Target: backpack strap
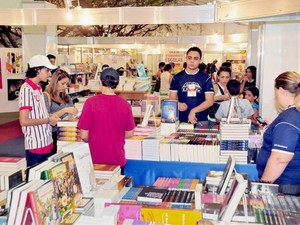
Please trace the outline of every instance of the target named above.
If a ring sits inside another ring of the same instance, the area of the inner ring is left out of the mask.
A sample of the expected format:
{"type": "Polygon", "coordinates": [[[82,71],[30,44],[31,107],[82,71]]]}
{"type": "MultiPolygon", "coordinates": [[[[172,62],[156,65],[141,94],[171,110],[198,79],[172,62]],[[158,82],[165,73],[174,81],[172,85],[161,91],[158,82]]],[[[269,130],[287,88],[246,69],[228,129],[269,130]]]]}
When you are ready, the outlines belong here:
{"type": "Polygon", "coordinates": [[[225,94],[221,86],[217,83],[215,84],[217,84],[220,91],[223,96],[225,94]]]}

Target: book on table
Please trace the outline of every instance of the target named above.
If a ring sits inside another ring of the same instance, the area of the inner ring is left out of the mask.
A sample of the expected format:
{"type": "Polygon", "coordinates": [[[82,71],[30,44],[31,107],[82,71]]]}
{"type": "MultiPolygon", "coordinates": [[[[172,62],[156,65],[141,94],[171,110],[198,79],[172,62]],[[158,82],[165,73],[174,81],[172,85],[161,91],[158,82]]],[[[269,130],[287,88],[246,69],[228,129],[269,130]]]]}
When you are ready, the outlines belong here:
{"type": "Polygon", "coordinates": [[[226,222],[230,222],[231,221],[234,214],[240,201],[244,194],[247,186],[248,185],[248,181],[244,179],[242,175],[237,173],[236,174],[232,184],[221,207],[221,210],[219,216],[219,220],[226,222]]]}
{"type": "Polygon", "coordinates": [[[176,100],[163,100],[162,103],[162,107],[161,112],[162,110],[161,117],[161,122],[164,123],[174,123],[179,120],[178,119],[179,112],[178,111],[178,101],[176,100]]]}
{"type": "Polygon", "coordinates": [[[17,216],[17,212],[18,208],[21,208],[21,205],[19,205],[20,198],[23,191],[29,188],[38,181],[34,180],[34,181],[26,183],[23,184],[13,189],[8,192],[8,201],[7,205],[9,210],[8,216],[8,220],[7,224],[9,225],[13,225],[17,216]]]}
{"type": "Polygon", "coordinates": [[[96,183],[95,174],[93,166],[92,160],[88,143],[78,142],[73,142],[75,143],[68,144],[62,147],[62,151],[65,152],[72,152],[75,160],[79,178],[83,194],[87,194],[88,193],[96,188],[96,183]]]}
{"type": "Polygon", "coordinates": [[[227,187],[230,180],[232,174],[234,170],[235,163],[235,159],[231,156],[229,156],[223,173],[221,180],[217,188],[217,194],[219,194],[221,195],[225,193],[227,187]]]}
{"type": "MultiPolygon", "coordinates": [[[[37,225],[52,224],[58,224],[60,219],[59,216],[59,212],[56,194],[54,184],[52,180],[49,180],[39,186],[36,186],[33,191],[28,192],[25,206],[21,224],[33,224],[37,225]]],[[[18,224],[20,223],[15,223],[18,224]]]]}
{"type": "Polygon", "coordinates": [[[137,201],[146,202],[162,202],[164,198],[165,198],[168,192],[168,188],[162,188],[150,186],[146,186],[148,187],[143,187],[140,193],[139,193],[137,197],[137,201]]]}
{"type": "Polygon", "coordinates": [[[79,199],[81,198],[77,198],[78,194],[81,196],[81,193],[77,193],[78,190],[76,182],[75,183],[74,178],[70,172],[68,163],[66,162],[62,162],[49,170],[50,178],[54,181],[56,193],[57,193],[57,198],[60,216],[60,218],[63,218],[65,214],[67,214],[75,208],[75,204],[74,203],[75,199],[79,199]]]}

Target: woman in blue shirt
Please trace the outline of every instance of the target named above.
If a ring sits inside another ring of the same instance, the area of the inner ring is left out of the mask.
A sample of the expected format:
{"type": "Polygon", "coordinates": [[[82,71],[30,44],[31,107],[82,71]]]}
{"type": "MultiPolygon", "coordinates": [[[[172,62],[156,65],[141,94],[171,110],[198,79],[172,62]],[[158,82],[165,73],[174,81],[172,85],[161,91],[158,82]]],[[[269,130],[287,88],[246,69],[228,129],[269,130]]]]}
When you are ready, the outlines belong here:
{"type": "Polygon", "coordinates": [[[275,97],[282,112],[279,115],[268,127],[264,133],[263,144],[257,159],[257,168],[259,177],[262,182],[274,183],[279,184],[279,191],[286,194],[300,195],[300,110],[300,75],[295,72],[286,72],[279,75],[275,80],[275,97]]]}

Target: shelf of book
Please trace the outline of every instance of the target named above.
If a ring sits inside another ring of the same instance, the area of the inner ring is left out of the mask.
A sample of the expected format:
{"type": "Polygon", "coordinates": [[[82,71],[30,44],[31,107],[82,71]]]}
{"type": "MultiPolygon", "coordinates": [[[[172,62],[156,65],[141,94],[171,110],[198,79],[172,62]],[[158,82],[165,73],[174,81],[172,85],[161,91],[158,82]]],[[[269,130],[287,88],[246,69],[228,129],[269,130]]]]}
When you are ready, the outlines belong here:
{"type": "MultiPolygon", "coordinates": [[[[147,94],[147,91],[127,91],[115,90],[114,93],[122,97],[127,100],[142,100],[144,99],[146,94],[147,94]]],[[[91,90],[90,92],[94,94],[99,94],[102,92],[99,90],[91,90]]]]}
{"type": "MultiPolygon", "coordinates": [[[[124,172],[127,176],[132,176],[134,185],[152,185],[158,177],[168,177],[187,178],[191,178],[205,180],[206,177],[209,170],[213,170],[220,171],[224,170],[226,164],[214,163],[195,163],[183,162],[161,161],[132,160],[127,160],[124,172]]],[[[236,164],[235,167],[236,171],[240,173],[248,173],[248,180],[258,180],[257,170],[255,164],[236,164]]]]}

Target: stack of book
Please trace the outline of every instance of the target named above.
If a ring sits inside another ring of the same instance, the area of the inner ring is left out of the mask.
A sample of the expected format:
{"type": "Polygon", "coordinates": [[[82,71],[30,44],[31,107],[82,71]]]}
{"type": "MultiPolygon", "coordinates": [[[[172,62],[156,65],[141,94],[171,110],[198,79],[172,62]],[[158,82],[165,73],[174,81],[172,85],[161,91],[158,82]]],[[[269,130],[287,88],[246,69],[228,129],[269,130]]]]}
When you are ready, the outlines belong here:
{"type": "Polygon", "coordinates": [[[248,146],[249,134],[251,126],[251,121],[247,119],[243,120],[234,120],[232,119],[229,123],[225,121],[222,121],[220,125],[220,162],[224,163],[225,162],[226,162],[229,155],[231,155],[235,157],[236,161],[240,164],[247,164],[248,156],[248,146]]]}
{"type": "Polygon", "coordinates": [[[218,139],[216,134],[187,133],[181,133],[175,132],[161,140],[160,145],[160,154],[161,160],[179,161],[192,162],[219,162],[220,147],[220,143],[218,139]]]}
{"type": "Polygon", "coordinates": [[[121,169],[119,165],[100,164],[99,164],[93,164],[94,170],[95,175],[96,179],[105,179],[110,180],[112,177],[121,175],[121,169]]]}
{"type": "Polygon", "coordinates": [[[6,191],[17,186],[25,181],[26,162],[26,158],[16,157],[0,157],[0,190],[2,191],[6,191]]]}
{"type": "Polygon", "coordinates": [[[142,159],[144,160],[159,161],[160,159],[160,143],[161,137],[155,136],[147,136],[149,137],[145,137],[142,142],[142,159]]]}
{"type": "Polygon", "coordinates": [[[57,145],[59,150],[61,145],[62,146],[71,142],[77,142],[81,141],[80,134],[80,130],[81,129],[77,128],[78,121],[58,121],[57,125],[58,129],[58,136],[57,141],[58,139],[57,145]]]}
{"type": "Polygon", "coordinates": [[[126,159],[142,160],[142,142],[145,137],[143,136],[134,136],[132,137],[127,139],[126,138],[124,147],[125,151],[125,155],[126,159]]]}

